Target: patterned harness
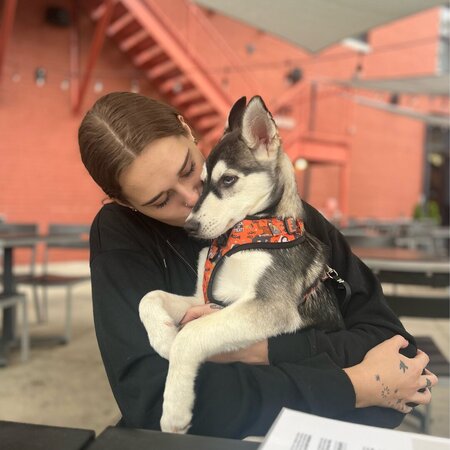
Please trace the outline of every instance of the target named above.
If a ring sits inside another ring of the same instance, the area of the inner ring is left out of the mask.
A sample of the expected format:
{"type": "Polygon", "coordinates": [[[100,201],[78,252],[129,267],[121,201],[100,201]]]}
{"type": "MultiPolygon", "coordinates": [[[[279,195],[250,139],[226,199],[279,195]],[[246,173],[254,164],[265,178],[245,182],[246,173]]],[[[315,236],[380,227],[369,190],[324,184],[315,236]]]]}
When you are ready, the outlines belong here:
{"type": "Polygon", "coordinates": [[[221,303],[213,298],[212,294],[214,278],[219,268],[226,258],[240,251],[252,249],[276,249],[292,247],[298,245],[304,241],[304,222],[300,219],[288,218],[284,219],[276,218],[257,218],[259,219],[246,218],[224,234],[213,240],[210,246],[205,265],[203,281],[203,293],[205,303],[213,302],[216,303],[221,303]]]}

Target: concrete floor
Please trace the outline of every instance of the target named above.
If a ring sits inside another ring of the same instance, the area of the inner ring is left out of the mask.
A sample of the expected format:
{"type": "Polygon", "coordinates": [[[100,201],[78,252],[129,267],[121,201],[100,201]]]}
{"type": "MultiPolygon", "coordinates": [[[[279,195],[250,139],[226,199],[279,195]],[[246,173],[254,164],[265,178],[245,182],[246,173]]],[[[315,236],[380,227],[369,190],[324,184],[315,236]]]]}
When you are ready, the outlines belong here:
{"type": "MultiPolygon", "coordinates": [[[[107,426],[115,424],[118,420],[119,414],[115,401],[111,393],[98,350],[93,325],[89,282],[74,287],[73,337],[69,345],[61,345],[51,341],[42,341],[32,346],[29,362],[21,363],[18,349],[13,349],[10,354],[10,364],[5,368],[0,369],[0,420],[5,420],[79,428],[94,429],[98,434],[107,426]]],[[[35,338],[61,334],[63,330],[64,306],[63,298],[66,292],[62,289],[52,289],[50,293],[49,312],[49,322],[44,324],[36,324],[33,305],[29,294],[29,312],[31,324],[31,336],[35,338]]],[[[440,384],[433,390],[433,399],[431,407],[431,434],[444,437],[450,437],[449,426],[449,380],[441,380],[440,384]]],[[[414,335],[428,335],[433,337],[436,343],[449,360],[450,355],[449,344],[449,320],[416,319],[410,318],[403,321],[407,329],[414,335]]],[[[58,266],[57,269],[64,271],[88,272],[87,263],[73,263],[58,266]]],[[[414,432],[418,431],[415,419],[407,416],[400,429],[414,432]]]]}

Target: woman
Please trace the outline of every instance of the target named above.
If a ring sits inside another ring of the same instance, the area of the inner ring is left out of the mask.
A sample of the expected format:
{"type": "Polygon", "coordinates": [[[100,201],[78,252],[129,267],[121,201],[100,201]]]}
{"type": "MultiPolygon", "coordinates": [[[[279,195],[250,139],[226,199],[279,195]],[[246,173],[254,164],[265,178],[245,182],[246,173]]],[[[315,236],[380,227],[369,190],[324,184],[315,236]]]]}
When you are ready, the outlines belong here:
{"type": "MultiPolygon", "coordinates": [[[[203,190],[200,178],[203,159],[189,127],[172,107],[136,94],[128,93],[111,93],[98,100],[82,121],[79,131],[79,143],[83,162],[92,177],[113,202],[102,207],[93,223],[91,233],[91,268],[95,326],[100,349],[111,387],[123,416],[120,424],[130,427],[159,429],[163,392],[169,363],[152,349],[138,314],[139,300],[149,291],[159,289],[182,295],[193,295],[196,282],[196,260],[200,249],[208,244],[190,238],[181,227],[203,190]]],[[[307,230],[330,247],[330,263],[351,286],[352,296],[343,314],[347,330],[330,333],[312,329],[268,339],[240,351],[216,356],[202,366],[196,382],[196,400],[190,433],[237,438],[265,434],[279,411],[284,406],[328,417],[394,428],[411,409],[408,403],[429,403],[431,395],[427,387],[436,384],[437,378],[428,371],[422,372],[429,359],[420,349],[415,355],[414,342],[387,305],[378,282],[369,269],[352,254],[342,235],[311,206],[305,203],[305,225],[307,230]]],[[[205,305],[189,309],[181,325],[217,310],[215,305],[205,305]]]]}

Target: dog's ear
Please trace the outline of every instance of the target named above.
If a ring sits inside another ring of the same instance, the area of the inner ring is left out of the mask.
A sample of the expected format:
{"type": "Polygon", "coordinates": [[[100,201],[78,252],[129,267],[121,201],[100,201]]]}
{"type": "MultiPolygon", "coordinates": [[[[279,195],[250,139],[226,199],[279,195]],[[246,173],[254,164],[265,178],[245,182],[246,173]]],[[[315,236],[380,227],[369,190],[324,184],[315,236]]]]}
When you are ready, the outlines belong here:
{"type": "Polygon", "coordinates": [[[271,114],[268,110],[260,96],[254,96],[250,101],[243,115],[241,129],[242,127],[242,137],[248,146],[254,153],[258,159],[269,159],[277,154],[277,151],[280,145],[280,140],[276,126],[271,114]]]}
{"type": "Polygon", "coordinates": [[[225,133],[229,132],[241,126],[242,117],[245,110],[246,102],[246,97],[244,96],[235,102],[230,111],[227,122],[224,132],[225,133]]]}

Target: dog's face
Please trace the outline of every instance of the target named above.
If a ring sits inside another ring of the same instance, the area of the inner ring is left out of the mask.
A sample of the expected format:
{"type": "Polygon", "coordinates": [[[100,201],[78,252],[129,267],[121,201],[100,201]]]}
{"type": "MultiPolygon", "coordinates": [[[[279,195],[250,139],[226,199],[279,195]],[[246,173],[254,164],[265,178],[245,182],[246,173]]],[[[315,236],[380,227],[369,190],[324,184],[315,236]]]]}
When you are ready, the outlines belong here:
{"type": "Polygon", "coordinates": [[[278,131],[271,115],[260,96],[252,97],[247,107],[245,96],[237,101],[230,112],[227,128],[218,144],[214,147],[203,168],[202,179],[204,183],[202,195],[186,221],[185,228],[193,235],[206,239],[216,238],[247,216],[263,211],[271,204],[278,180],[278,156],[281,151],[278,131]]]}

